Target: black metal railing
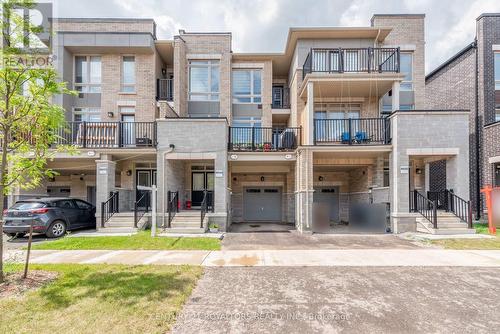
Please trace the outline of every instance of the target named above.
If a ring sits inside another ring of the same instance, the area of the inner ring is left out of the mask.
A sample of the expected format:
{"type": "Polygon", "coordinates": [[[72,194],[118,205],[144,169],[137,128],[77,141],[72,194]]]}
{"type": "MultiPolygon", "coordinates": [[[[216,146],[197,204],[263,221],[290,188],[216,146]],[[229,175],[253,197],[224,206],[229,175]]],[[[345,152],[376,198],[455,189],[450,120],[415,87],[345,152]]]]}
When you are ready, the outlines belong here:
{"type": "Polygon", "coordinates": [[[273,101],[272,105],[271,103],[271,108],[274,109],[289,109],[291,108],[290,103],[277,101],[273,101]]]}
{"type": "Polygon", "coordinates": [[[301,127],[289,128],[255,127],[229,127],[229,138],[228,149],[231,151],[260,151],[264,152],[281,151],[294,151],[301,142],[301,127]]]}
{"type": "Polygon", "coordinates": [[[134,203],[134,227],[136,228],[138,227],[138,223],[143,216],[148,212],[149,212],[150,198],[150,192],[146,191],[138,198],[134,203]]]}
{"type": "Polygon", "coordinates": [[[65,127],[56,130],[57,139],[55,145],[73,145],[85,148],[122,148],[124,147],[133,148],[156,147],[156,122],[87,122],[68,122],[65,127]]]}
{"type": "Polygon", "coordinates": [[[439,191],[427,192],[427,197],[432,201],[437,203],[437,209],[445,210],[447,212],[453,213],[457,217],[468,225],[469,228],[472,228],[472,208],[469,201],[467,201],[462,198],[458,196],[451,190],[445,189],[447,190],[439,191]]]}
{"type": "Polygon", "coordinates": [[[105,228],[105,224],[114,214],[119,212],[119,195],[118,191],[113,191],[111,195],[106,201],[101,203],[101,227],[105,228]]]}
{"type": "Polygon", "coordinates": [[[416,190],[410,192],[410,211],[419,213],[429,221],[432,223],[434,228],[437,229],[437,201],[432,201],[420,193],[416,190]]]}
{"type": "Polygon", "coordinates": [[[303,78],[309,73],[317,72],[332,73],[340,73],[349,72],[353,73],[392,72],[396,73],[400,72],[400,48],[342,48],[326,49],[312,48],[309,53],[303,65],[303,78]]]}
{"type": "Polygon", "coordinates": [[[203,197],[203,199],[201,203],[200,218],[200,228],[204,228],[203,223],[207,212],[212,211],[210,212],[214,212],[213,197],[213,193],[206,190],[204,190],[203,197]]]}
{"type": "Polygon", "coordinates": [[[167,223],[167,228],[171,228],[171,223],[175,216],[179,211],[179,193],[178,191],[172,192],[174,191],[168,191],[167,194],[167,198],[168,202],[167,207],[168,216],[167,223]]]}
{"type": "Polygon", "coordinates": [[[314,143],[341,144],[346,144],[350,145],[355,144],[390,144],[391,140],[390,129],[390,120],[385,118],[362,118],[358,119],[314,119],[314,143]]]}
{"type": "Polygon", "coordinates": [[[156,95],[156,99],[158,100],[169,101],[173,101],[173,79],[157,79],[156,95]]]}

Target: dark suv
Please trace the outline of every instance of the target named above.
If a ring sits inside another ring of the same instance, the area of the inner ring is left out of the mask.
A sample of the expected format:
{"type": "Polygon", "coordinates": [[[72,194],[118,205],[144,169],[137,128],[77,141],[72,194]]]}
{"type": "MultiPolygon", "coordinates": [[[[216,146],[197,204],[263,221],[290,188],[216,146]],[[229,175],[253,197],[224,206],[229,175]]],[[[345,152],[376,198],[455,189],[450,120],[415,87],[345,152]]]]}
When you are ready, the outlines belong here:
{"type": "Polygon", "coordinates": [[[82,228],[95,228],[95,206],[83,200],[67,198],[38,198],[34,199],[29,199],[16,202],[12,207],[4,211],[4,233],[10,236],[17,234],[25,234],[29,232],[30,225],[33,224],[33,232],[45,234],[51,238],[63,236],[67,231],[82,228]]]}

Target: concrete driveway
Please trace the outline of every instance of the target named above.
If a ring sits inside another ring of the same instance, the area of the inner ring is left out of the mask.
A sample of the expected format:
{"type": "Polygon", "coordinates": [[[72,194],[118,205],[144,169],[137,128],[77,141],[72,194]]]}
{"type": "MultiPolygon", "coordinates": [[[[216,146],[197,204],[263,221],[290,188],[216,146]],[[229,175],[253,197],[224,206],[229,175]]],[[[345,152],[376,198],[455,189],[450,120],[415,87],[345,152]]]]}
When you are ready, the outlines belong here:
{"type": "Polygon", "coordinates": [[[205,274],[194,291],[173,329],[174,333],[400,333],[458,332],[463,333],[496,333],[500,325],[500,268],[421,267],[399,268],[338,267],[334,268],[320,267],[288,267],[226,268],[205,268],[205,274]]]}
{"type": "Polygon", "coordinates": [[[296,231],[285,231],[281,232],[258,232],[236,233],[229,233],[225,234],[222,244],[222,250],[293,250],[326,249],[413,249],[420,248],[419,244],[408,240],[404,240],[393,234],[375,234],[371,235],[365,234],[350,235],[340,234],[301,234],[296,231]]]}

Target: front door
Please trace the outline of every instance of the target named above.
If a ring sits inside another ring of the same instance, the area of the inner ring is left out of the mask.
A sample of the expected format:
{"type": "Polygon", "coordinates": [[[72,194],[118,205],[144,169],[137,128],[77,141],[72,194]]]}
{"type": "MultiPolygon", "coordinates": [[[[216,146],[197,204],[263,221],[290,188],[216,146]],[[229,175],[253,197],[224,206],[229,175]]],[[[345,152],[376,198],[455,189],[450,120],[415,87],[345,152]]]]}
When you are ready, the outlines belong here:
{"type": "MultiPolygon", "coordinates": [[[[137,170],[136,179],[136,186],[142,186],[149,187],[156,184],[156,170],[137,170]]],[[[139,201],[138,206],[140,209],[144,209],[146,206],[151,207],[149,191],[144,190],[140,190],[136,188],[136,201],[139,201]]]]}
{"type": "Polygon", "coordinates": [[[282,108],[283,106],[283,86],[273,86],[272,89],[272,100],[273,108],[282,108]]]}
{"type": "Polygon", "coordinates": [[[197,171],[192,173],[192,190],[191,195],[192,207],[200,207],[202,203],[205,189],[208,191],[208,203],[210,204],[212,203],[214,186],[214,172],[205,172],[197,171]]]}
{"type": "Polygon", "coordinates": [[[500,186],[500,163],[496,163],[498,164],[495,164],[495,169],[494,167],[495,176],[494,174],[495,180],[495,186],[500,186]]]}
{"type": "Polygon", "coordinates": [[[121,124],[121,141],[122,145],[126,147],[129,146],[135,146],[135,116],[133,115],[122,115],[121,118],[122,123],[121,124]]]}

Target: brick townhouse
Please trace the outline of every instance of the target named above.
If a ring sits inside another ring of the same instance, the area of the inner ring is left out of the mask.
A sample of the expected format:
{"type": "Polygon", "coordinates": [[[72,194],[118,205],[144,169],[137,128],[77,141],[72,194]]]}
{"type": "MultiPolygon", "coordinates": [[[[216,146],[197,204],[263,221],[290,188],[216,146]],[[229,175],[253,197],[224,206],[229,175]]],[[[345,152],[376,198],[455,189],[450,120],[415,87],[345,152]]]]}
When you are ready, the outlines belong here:
{"type": "Polygon", "coordinates": [[[36,196],[64,196],[84,199],[96,204],[98,228],[112,231],[139,226],[151,216],[149,193],[138,187],[156,185],[158,189],[157,208],[158,225],[167,232],[204,233],[209,224],[217,224],[222,232],[243,227],[285,226],[302,232],[319,231],[339,232],[352,231],[404,232],[417,230],[432,233],[470,232],[469,177],[469,135],[475,132],[469,128],[470,104],[428,107],[424,66],[425,58],[424,15],[374,15],[369,26],[358,27],[290,28],[283,51],[276,53],[233,52],[231,32],[189,32],[181,30],[172,40],[157,39],[155,21],[146,19],[55,19],[57,68],[61,76],[79,95],[60,97],[57,102],[65,107],[68,125],[60,131],[60,142],[79,146],[76,157],[61,153],[48,164],[60,174],[34,190],[19,190],[10,195],[10,201],[36,196]]]}
{"type": "Polygon", "coordinates": [[[487,185],[500,186],[500,14],[483,14],[476,19],[476,38],[458,53],[427,75],[426,80],[427,108],[464,108],[471,111],[469,116],[470,132],[470,159],[471,173],[470,180],[471,198],[474,202],[473,209],[480,217],[484,207],[479,190],[487,185]]]}

